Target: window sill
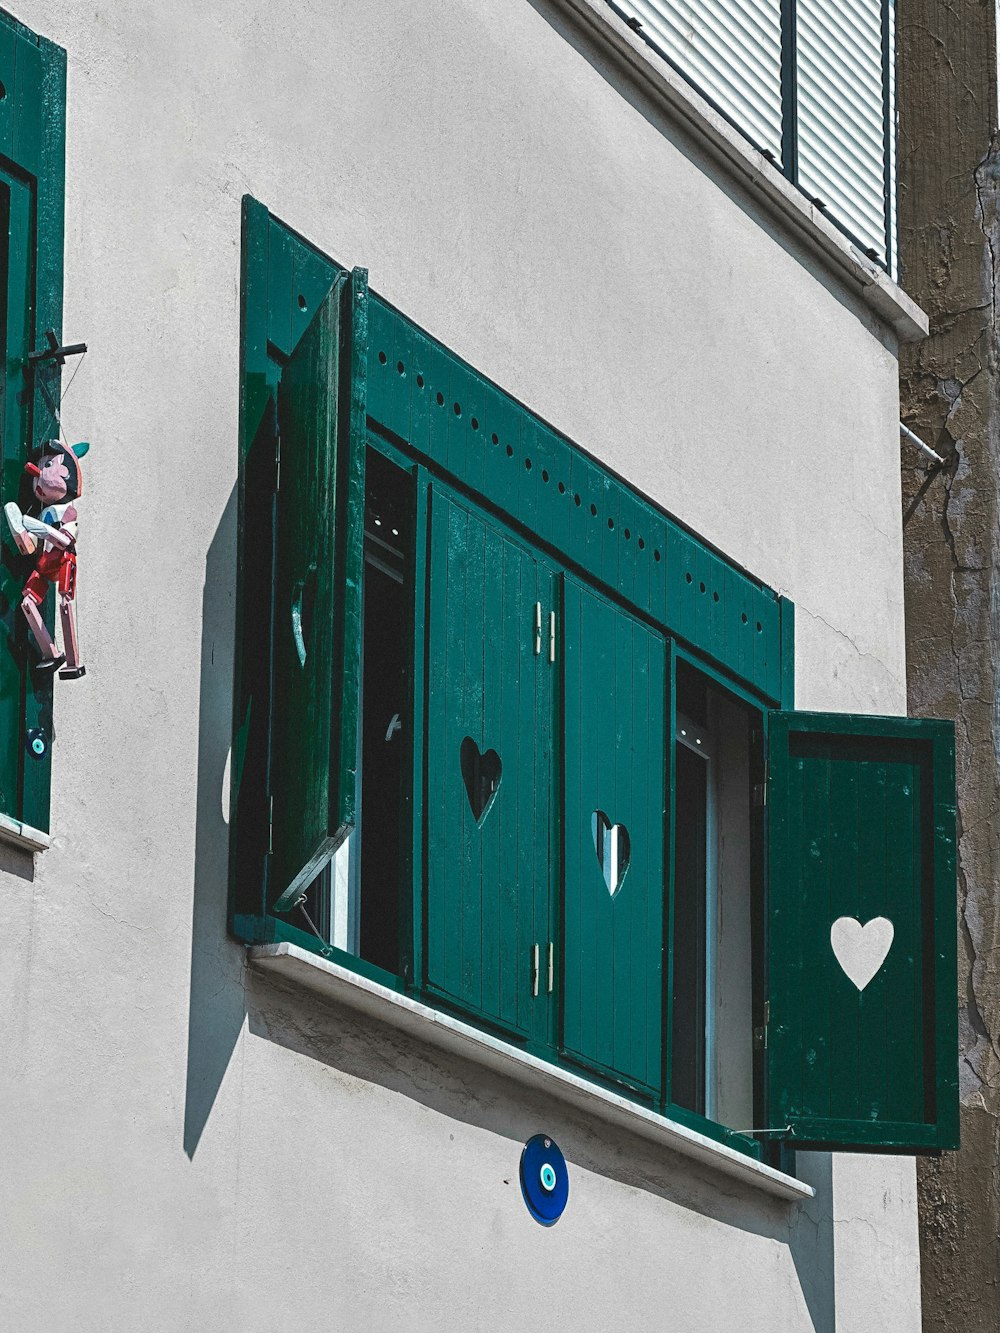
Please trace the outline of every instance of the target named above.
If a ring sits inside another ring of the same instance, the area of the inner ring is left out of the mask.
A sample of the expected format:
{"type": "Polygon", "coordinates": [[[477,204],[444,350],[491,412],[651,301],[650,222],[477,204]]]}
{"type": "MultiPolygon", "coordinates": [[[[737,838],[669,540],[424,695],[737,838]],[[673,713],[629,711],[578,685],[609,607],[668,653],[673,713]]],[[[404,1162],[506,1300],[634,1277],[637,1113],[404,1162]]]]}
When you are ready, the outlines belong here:
{"type": "Polygon", "coordinates": [[[812,1198],[815,1190],[798,1180],[651,1111],[566,1070],[550,1064],[464,1022],[292,944],[282,943],[253,946],[247,951],[251,964],[314,990],[335,1001],[391,1025],[422,1042],[429,1043],[523,1081],[618,1128],[639,1135],[721,1173],[761,1189],[789,1202],[812,1198]]]}
{"type": "Polygon", "coordinates": [[[36,829],[27,824],[13,819],[0,813],[0,840],[31,851],[39,851],[47,849],[50,845],[50,838],[49,834],[36,829]]]}
{"type": "Polygon", "coordinates": [[[720,115],[688,82],[650,48],[604,0],[557,0],[557,4],[570,13],[590,38],[619,59],[631,80],[685,127],[733,177],[758,198],[822,259],[826,266],[858,293],[863,301],[896,332],[902,342],[919,341],[928,335],[928,315],[875,263],[866,256],[761,153],[720,115]]]}

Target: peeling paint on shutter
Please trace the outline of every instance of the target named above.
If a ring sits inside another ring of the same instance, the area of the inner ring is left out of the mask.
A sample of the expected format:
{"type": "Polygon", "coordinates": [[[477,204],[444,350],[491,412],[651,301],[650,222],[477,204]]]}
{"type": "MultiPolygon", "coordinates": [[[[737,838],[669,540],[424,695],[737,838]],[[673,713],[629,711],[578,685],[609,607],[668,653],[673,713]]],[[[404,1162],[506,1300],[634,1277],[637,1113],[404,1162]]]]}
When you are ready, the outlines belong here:
{"type": "Polygon", "coordinates": [[[758,146],[781,161],[782,112],[781,107],[781,17],[779,0],[617,0],[616,7],[628,18],[638,20],[645,35],[758,146]]]}
{"type": "Polygon", "coordinates": [[[834,8],[823,0],[797,0],[798,167],[800,187],[812,198],[820,200],[828,212],[883,263],[887,263],[886,144],[887,137],[883,47],[885,38],[882,5],[869,0],[844,0],[834,8]]]}

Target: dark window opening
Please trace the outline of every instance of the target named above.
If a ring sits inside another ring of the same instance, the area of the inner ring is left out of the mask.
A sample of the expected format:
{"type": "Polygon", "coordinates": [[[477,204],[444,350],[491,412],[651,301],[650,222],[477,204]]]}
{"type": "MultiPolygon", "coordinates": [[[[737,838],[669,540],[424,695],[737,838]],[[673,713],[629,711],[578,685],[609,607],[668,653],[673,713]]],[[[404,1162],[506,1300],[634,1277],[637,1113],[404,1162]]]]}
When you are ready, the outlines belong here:
{"type": "Polygon", "coordinates": [[[359,774],[355,829],[310,887],[303,905],[310,923],[323,940],[397,975],[402,971],[403,888],[408,872],[406,859],[409,767],[412,640],[411,613],[414,534],[411,478],[382,455],[369,448],[366,459],[366,493],[362,614],[362,680],[360,698],[359,774]]]}

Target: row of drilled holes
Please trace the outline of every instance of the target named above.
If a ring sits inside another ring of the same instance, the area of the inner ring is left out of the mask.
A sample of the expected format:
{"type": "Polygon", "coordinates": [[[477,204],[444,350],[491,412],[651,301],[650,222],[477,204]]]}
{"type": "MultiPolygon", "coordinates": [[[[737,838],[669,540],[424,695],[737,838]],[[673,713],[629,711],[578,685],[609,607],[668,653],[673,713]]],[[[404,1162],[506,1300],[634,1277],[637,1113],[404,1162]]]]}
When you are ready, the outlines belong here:
{"type": "MultiPolygon", "coordinates": [[[[685,572],[685,580],[688,585],[693,584],[693,575],[689,572],[685,572]]],[[[702,581],[698,585],[700,594],[705,594],[707,590],[706,584],[702,581]]],[[[713,590],[712,597],[715,603],[720,602],[720,595],[718,591],[713,590]]],[[[749,620],[745,611],[741,615],[741,623],[747,625],[749,620]]],[[[763,628],[761,622],[757,621],[755,626],[756,632],[761,633],[763,628]]]]}
{"type": "MultiPolygon", "coordinates": [[[[406,370],[403,361],[398,361],[396,365],[397,374],[405,378],[406,370]]],[[[416,377],[417,388],[422,390],[425,386],[424,377],[418,373],[416,377]]],[[[462,417],[462,409],[460,403],[454,402],[453,410],[456,417],[462,417]]],[[[438,406],[445,407],[445,400],[441,391],[435,395],[438,406]]],[[[387,364],[387,354],[381,350],[378,355],[379,362],[383,366],[387,364]]],[[[470,423],[473,431],[479,431],[479,420],[473,415],[470,423]]],[[[567,489],[563,481],[558,481],[557,488],[560,494],[568,494],[567,489]]],[[[576,506],[581,507],[582,499],[579,493],[574,493],[573,499],[576,506]]],[[[524,466],[529,472],[532,468],[532,462],[529,456],[524,458],[524,466]]],[[[541,474],[543,483],[548,483],[550,479],[548,471],[544,468],[541,474]]],[[[631,530],[626,526],[622,532],[626,541],[631,540],[631,530]]],[[[589,507],[592,516],[597,517],[598,512],[596,504],[591,503],[589,507]]],[[[646,545],[644,537],[640,536],[637,543],[640,550],[644,550],[646,545]]],[[[659,562],[662,558],[659,549],[653,549],[654,561],[659,562]]],[[[610,531],[615,529],[614,517],[608,517],[607,522],[610,531]]],[[[513,458],[514,450],[508,443],[506,450],[507,458],[513,458]]],[[[490,438],[494,445],[499,445],[499,436],[494,432],[490,438]]],[[[690,585],[693,581],[693,577],[689,571],[685,576],[686,583],[690,585]]],[[[718,603],[720,599],[719,591],[713,591],[713,601],[718,603]]],[[[745,626],[748,622],[747,613],[743,612],[740,619],[745,626]]],[[[700,581],[699,589],[702,594],[707,591],[705,583],[700,581]]],[[[762,632],[761,621],[756,621],[756,629],[758,633],[762,632]]]]}

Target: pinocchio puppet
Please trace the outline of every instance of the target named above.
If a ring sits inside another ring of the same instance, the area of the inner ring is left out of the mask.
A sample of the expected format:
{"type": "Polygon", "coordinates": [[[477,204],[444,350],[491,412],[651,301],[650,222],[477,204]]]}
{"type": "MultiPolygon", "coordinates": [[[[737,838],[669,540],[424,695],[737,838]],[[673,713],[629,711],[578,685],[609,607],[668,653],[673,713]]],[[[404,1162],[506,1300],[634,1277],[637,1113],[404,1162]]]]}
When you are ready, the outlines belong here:
{"type": "Polygon", "coordinates": [[[46,441],[24,469],[31,477],[31,490],[39,508],[38,516],[22,512],[17,503],[7,503],[4,512],[18,551],[27,556],[36,556],[34,568],[23,588],[21,606],[41,656],[35,670],[45,672],[58,670],[61,679],[77,679],[86,674],[80,658],[75,612],[78,515],[75,503],[82,493],[81,457],[90,449],[86,442],[68,446],[57,440],[46,441]],[[56,587],[65,652],[60,654],[40,612],[50,584],[56,587]]]}

